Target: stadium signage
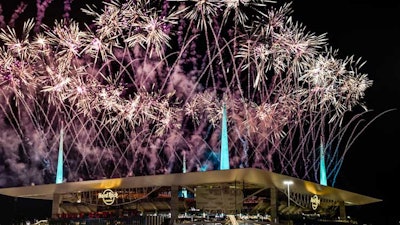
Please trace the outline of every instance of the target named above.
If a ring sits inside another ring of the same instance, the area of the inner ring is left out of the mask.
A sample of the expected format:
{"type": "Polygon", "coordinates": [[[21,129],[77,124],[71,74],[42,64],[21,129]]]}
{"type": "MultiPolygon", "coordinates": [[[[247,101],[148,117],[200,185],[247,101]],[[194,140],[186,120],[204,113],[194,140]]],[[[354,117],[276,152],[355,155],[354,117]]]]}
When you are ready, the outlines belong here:
{"type": "Polygon", "coordinates": [[[112,205],[115,201],[116,198],[118,198],[118,193],[113,191],[110,189],[105,189],[102,193],[98,193],[98,198],[103,200],[104,204],[108,205],[112,205]]]}

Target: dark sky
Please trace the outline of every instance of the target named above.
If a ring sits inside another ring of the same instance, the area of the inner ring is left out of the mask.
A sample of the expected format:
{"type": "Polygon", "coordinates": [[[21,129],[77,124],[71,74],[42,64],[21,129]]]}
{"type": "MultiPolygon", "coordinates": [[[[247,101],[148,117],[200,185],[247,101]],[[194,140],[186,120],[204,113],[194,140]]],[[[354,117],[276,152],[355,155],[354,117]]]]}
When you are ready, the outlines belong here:
{"type": "MultiPolygon", "coordinates": [[[[294,20],[304,23],[308,30],[317,34],[328,33],[328,41],[332,47],[339,50],[339,54],[344,57],[352,55],[362,58],[366,63],[362,70],[374,81],[373,86],[368,90],[365,99],[367,107],[373,111],[369,119],[387,110],[396,109],[379,117],[370,125],[366,129],[355,142],[347,156],[337,181],[336,187],[346,190],[382,199],[383,202],[351,209],[354,213],[370,221],[385,220],[386,222],[377,222],[373,224],[396,224],[400,219],[399,210],[395,203],[400,201],[396,185],[400,170],[400,160],[397,151],[399,150],[397,141],[400,133],[400,110],[400,68],[400,39],[399,35],[400,27],[400,7],[398,1],[332,0],[293,0],[294,20]]],[[[0,0],[2,4],[19,1],[13,0],[0,0]]],[[[59,10],[49,12],[54,15],[59,15],[59,10]]],[[[9,6],[4,5],[6,15],[9,6]]]]}
{"type": "Polygon", "coordinates": [[[294,16],[295,20],[300,21],[311,31],[317,33],[327,33],[330,45],[345,56],[352,56],[361,57],[366,63],[362,71],[368,74],[369,78],[375,82],[366,94],[365,101],[369,109],[374,110],[370,118],[388,110],[395,109],[379,117],[371,123],[355,142],[346,158],[336,185],[339,188],[382,199],[383,203],[373,204],[355,209],[360,216],[376,221],[375,217],[385,218],[386,223],[379,222],[375,224],[397,224],[400,218],[396,202],[399,202],[398,189],[394,183],[400,171],[400,160],[398,154],[398,140],[400,132],[400,114],[399,110],[400,104],[400,72],[399,68],[400,62],[400,39],[399,35],[400,27],[399,1],[364,1],[358,0],[336,1],[315,1],[305,0],[293,2],[294,16]]]}

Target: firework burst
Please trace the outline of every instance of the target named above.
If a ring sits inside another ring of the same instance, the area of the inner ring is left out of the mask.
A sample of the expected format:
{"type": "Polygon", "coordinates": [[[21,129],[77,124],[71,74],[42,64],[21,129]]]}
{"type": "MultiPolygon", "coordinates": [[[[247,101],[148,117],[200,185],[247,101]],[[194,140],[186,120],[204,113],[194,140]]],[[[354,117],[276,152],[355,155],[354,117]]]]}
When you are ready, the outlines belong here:
{"type": "MultiPolygon", "coordinates": [[[[2,132],[0,142],[0,156],[5,164],[0,167],[0,186],[12,186],[54,182],[60,128],[64,126],[64,155],[67,181],[181,172],[183,155],[186,155],[188,171],[198,171],[206,165],[211,169],[217,166],[209,162],[210,153],[218,153],[220,148],[222,105],[227,105],[231,168],[255,167],[316,181],[319,179],[319,147],[323,144],[327,160],[328,180],[333,185],[345,155],[349,148],[347,131],[356,132],[361,114],[352,112],[358,107],[365,108],[362,101],[366,90],[373,84],[366,74],[360,73],[363,63],[353,57],[342,59],[328,46],[326,36],[308,32],[304,26],[293,21],[291,4],[280,5],[272,1],[253,0],[207,1],[174,1],[120,0],[87,6],[81,11],[91,18],[87,24],[81,24],[68,17],[72,1],[66,1],[64,18],[51,24],[40,24],[48,4],[43,4],[36,20],[27,20],[19,34],[10,22],[0,32],[0,66],[1,102],[0,125],[2,132]]],[[[21,5],[15,13],[21,13],[25,5],[21,5]]]]}

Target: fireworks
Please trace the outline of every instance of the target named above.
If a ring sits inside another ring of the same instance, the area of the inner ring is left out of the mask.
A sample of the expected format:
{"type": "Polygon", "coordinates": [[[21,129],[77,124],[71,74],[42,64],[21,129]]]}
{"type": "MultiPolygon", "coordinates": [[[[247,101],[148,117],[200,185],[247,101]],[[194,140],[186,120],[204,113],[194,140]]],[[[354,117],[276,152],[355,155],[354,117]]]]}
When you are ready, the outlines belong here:
{"type": "MultiPolygon", "coordinates": [[[[210,162],[210,153],[218,154],[220,147],[222,104],[227,106],[231,168],[255,167],[316,181],[319,173],[319,146],[325,146],[329,184],[333,184],[349,146],[347,133],[362,114],[352,112],[357,106],[365,107],[362,102],[365,91],[373,84],[366,74],[360,73],[362,63],[352,57],[342,59],[328,46],[326,36],[311,33],[291,18],[291,4],[280,5],[272,1],[171,1],[121,0],[86,6],[82,11],[90,18],[86,24],[81,24],[68,17],[72,1],[66,1],[64,19],[54,21],[53,25],[41,24],[43,12],[51,2],[42,3],[36,20],[26,20],[21,33],[13,27],[14,23],[3,26],[0,35],[0,82],[1,98],[0,125],[2,132],[0,140],[0,157],[4,163],[0,168],[0,186],[12,186],[54,182],[60,129],[64,123],[64,155],[67,181],[181,172],[184,154],[188,171],[196,171],[207,166],[211,169],[218,167],[210,162]]],[[[25,5],[21,5],[17,11],[20,15],[25,5]]]]}

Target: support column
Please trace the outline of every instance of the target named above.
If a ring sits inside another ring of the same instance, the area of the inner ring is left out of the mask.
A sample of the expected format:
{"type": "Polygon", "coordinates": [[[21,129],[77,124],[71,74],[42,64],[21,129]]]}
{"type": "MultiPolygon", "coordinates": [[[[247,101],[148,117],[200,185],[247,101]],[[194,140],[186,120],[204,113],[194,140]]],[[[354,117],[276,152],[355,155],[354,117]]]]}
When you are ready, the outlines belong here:
{"type": "Polygon", "coordinates": [[[277,203],[278,193],[276,188],[274,187],[273,186],[270,190],[270,195],[271,213],[271,220],[273,223],[277,223],[279,222],[278,213],[278,208],[277,203]]]}
{"type": "Polygon", "coordinates": [[[61,194],[55,194],[53,195],[52,208],[52,214],[51,218],[56,219],[57,219],[59,214],[61,213],[60,207],[61,201],[62,203],[62,198],[61,194]]]}
{"type": "Polygon", "coordinates": [[[346,219],[346,213],[344,201],[340,201],[339,203],[339,207],[340,219],[344,219],[342,220],[346,219]]]}
{"type": "Polygon", "coordinates": [[[179,200],[179,196],[178,198],[179,190],[179,186],[173,185],[175,186],[171,186],[171,200],[170,205],[171,203],[171,216],[170,225],[173,225],[175,221],[178,217],[179,209],[178,210],[179,200]]]}

